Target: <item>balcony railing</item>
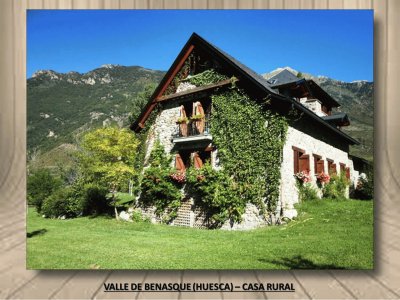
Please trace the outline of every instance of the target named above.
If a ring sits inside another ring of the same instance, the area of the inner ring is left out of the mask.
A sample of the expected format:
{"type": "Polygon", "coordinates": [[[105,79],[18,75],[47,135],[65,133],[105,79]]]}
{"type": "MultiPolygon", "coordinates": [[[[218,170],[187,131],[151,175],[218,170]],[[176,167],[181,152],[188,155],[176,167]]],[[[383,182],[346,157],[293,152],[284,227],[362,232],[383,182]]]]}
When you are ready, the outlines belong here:
{"type": "Polygon", "coordinates": [[[192,120],[188,123],[185,123],[177,124],[177,128],[175,136],[177,138],[190,137],[206,135],[210,135],[209,124],[208,118],[200,120],[192,120]]]}

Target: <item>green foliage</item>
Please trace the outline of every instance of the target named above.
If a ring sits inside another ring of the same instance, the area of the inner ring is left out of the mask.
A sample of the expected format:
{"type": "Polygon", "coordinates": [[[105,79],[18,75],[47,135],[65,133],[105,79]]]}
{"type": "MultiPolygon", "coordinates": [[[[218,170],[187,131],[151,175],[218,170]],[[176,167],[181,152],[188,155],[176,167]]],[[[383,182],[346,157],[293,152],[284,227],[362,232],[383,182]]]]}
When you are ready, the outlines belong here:
{"type": "Polygon", "coordinates": [[[69,217],[76,217],[81,211],[81,205],[79,199],[75,195],[75,191],[70,187],[60,189],[56,191],[51,195],[44,200],[41,212],[48,218],[55,218],[63,216],[68,218],[69,217]]]}
{"type": "Polygon", "coordinates": [[[192,84],[199,87],[200,86],[206,85],[218,82],[229,78],[224,75],[220,74],[214,70],[210,69],[189,77],[185,80],[192,84]]]}
{"type": "Polygon", "coordinates": [[[212,222],[210,227],[220,227],[228,219],[233,222],[239,222],[245,210],[245,204],[236,191],[236,185],[226,172],[222,170],[218,171],[214,170],[210,164],[206,163],[201,169],[189,168],[186,175],[187,179],[187,187],[192,194],[195,195],[195,205],[201,207],[203,212],[205,212],[208,220],[212,222]]]}
{"type": "Polygon", "coordinates": [[[226,92],[212,96],[213,113],[210,121],[213,140],[218,149],[218,154],[222,165],[225,171],[232,179],[236,187],[235,191],[243,203],[250,202],[262,209],[267,208],[269,212],[274,212],[279,197],[280,167],[282,159],[282,149],[286,138],[287,122],[285,118],[258,104],[239,89],[232,89],[226,92]]]}
{"type": "Polygon", "coordinates": [[[298,181],[296,183],[299,193],[299,200],[300,202],[316,200],[319,199],[317,190],[312,184],[308,182],[306,183],[302,183],[298,181]]]}
{"type": "Polygon", "coordinates": [[[342,199],[346,198],[346,192],[347,188],[349,185],[349,180],[347,179],[345,174],[341,174],[340,176],[336,175],[331,175],[330,181],[329,183],[324,185],[323,190],[323,197],[325,198],[338,199],[342,199]]]}
{"type": "Polygon", "coordinates": [[[302,72],[299,71],[296,76],[296,77],[301,78],[303,78],[303,76],[302,72]]]}
{"type": "Polygon", "coordinates": [[[34,205],[39,213],[41,211],[42,205],[44,200],[51,195],[51,194],[62,186],[62,180],[52,175],[48,169],[38,169],[28,176],[27,181],[27,196],[29,205],[34,205]]]}
{"type": "Polygon", "coordinates": [[[102,122],[112,116],[120,118],[125,127],[128,122],[127,111],[138,111],[143,103],[134,103],[137,99],[137,94],[145,85],[158,83],[166,72],[145,69],[137,66],[128,67],[122,66],[117,66],[113,68],[99,68],[85,74],[73,73],[64,74],[60,73],[55,74],[61,79],[57,80],[41,75],[27,80],[27,152],[31,153],[36,149],[43,153],[63,143],[71,143],[75,141],[75,137],[80,131],[102,126],[102,122]],[[89,77],[95,79],[96,83],[92,85],[84,83],[89,77]],[[58,138],[47,137],[49,130],[54,131],[58,138]],[[109,83],[101,82],[102,78],[110,79],[109,83]],[[97,113],[97,117],[92,119],[92,113],[97,113]],[[50,115],[45,119],[44,114],[50,115]]]}
{"type": "Polygon", "coordinates": [[[45,199],[42,209],[42,213],[47,217],[52,218],[63,216],[70,218],[80,216],[105,214],[109,212],[110,208],[110,201],[106,196],[107,192],[108,192],[106,188],[99,186],[93,183],[85,183],[79,179],[72,185],[59,189],[45,199]]]}
{"type": "Polygon", "coordinates": [[[89,132],[85,134],[82,140],[81,145],[82,150],[79,155],[79,161],[80,169],[87,183],[88,182],[94,182],[110,189],[115,192],[127,186],[130,179],[135,175],[134,162],[139,141],[126,129],[120,129],[113,127],[106,127],[89,132]]]}
{"type": "Polygon", "coordinates": [[[98,215],[108,213],[110,210],[110,199],[106,196],[108,192],[107,188],[98,185],[93,183],[88,183],[84,185],[82,190],[76,191],[76,195],[79,200],[80,198],[80,202],[82,213],[82,215],[98,215]]]}
{"type": "Polygon", "coordinates": [[[366,177],[360,177],[356,188],[353,195],[352,196],[357,199],[365,200],[369,200],[374,198],[374,176],[373,171],[371,171],[367,173],[366,177]]]}
{"type": "Polygon", "coordinates": [[[141,192],[139,202],[146,207],[155,206],[156,210],[155,212],[157,216],[162,217],[164,222],[168,223],[174,219],[177,215],[177,211],[181,204],[182,194],[180,190],[180,185],[173,181],[170,176],[174,171],[171,167],[171,158],[167,156],[162,145],[157,141],[150,155],[150,163],[149,167],[145,169],[142,181],[140,186],[141,192]]]}

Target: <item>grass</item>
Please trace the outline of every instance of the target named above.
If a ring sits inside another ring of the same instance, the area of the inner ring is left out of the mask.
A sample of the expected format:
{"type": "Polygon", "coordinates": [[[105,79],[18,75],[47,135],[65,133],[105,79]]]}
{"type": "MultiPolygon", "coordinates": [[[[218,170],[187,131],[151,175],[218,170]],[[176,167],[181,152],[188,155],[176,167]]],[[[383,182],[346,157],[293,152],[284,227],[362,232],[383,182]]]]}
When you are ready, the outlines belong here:
{"type": "Polygon", "coordinates": [[[298,207],[299,215],[298,219],[282,226],[272,226],[249,231],[203,230],[146,223],[137,223],[119,222],[111,218],[101,217],[93,218],[85,217],[65,220],[45,219],[39,216],[33,209],[29,209],[27,229],[27,268],[32,269],[88,269],[92,268],[111,269],[373,269],[373,201],[341,200],[324,200],[305,202],[298,207]]]}

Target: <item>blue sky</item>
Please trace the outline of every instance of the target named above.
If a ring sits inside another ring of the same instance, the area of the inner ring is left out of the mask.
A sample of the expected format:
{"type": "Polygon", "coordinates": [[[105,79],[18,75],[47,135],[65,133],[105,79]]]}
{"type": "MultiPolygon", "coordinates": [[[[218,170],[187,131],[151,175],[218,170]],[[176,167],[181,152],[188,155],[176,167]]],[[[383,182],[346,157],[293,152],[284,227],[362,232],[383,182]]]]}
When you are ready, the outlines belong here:
{"type": "Polygon", "coordinates": [[[326,76],[344,81],[363,80],[373,81],[373,10],[367,10],[179,10],[34,10],[29,10],[27,17],[27,74],[28,78],[36,71],[42,69],[51,69],[58,72],[76,71],[83,73],[98,67],[103,64],[137,65],[152,69],[167,70],[191,34],[195,32],[240,61],[258,73],[265,73],[280,67],[289,66],[302,72],[326,76]]]}

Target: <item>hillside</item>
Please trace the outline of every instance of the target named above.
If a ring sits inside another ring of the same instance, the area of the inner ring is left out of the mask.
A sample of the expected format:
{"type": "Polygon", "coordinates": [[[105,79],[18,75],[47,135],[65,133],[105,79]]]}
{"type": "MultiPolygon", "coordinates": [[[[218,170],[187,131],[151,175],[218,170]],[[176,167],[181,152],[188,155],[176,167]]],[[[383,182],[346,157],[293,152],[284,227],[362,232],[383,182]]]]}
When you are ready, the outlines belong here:
{"type": "Polygon", "coordinates": [[[82,74],[76,72],[60,73],[49,70],[37,71],[27,82],[27,119],[27,144],[28,154],[32,155],[38,151],[43,153],[65,143],[73,143],[77,133],[88,128],[114,122],[122,126],[127,125],[129,116],[135,96],[149,83],[158,83],[165,72],[151,70],[136,66],[128,67],[116,65],[105,65],[92,71],[82,74]]]}
{"type": "MultiPolygon", "coordinates": [[[[68,149],[68,153],[74,150],[73,144],[80,132],[96,126],[112,123],[116,123],[122,126],[128,125],[128,118],[135,104],[135,97],[147,84],[159,82],[165,72],[147,69],[137,66],[104,65],[94,70],[83,74],[75,72],[59,73],[49,70],[37,71],[27,82],[27,137],[28,162],[35,161],[38,166],[53,166],[67,162],[69,155],[61,155],[64,149],[68,149]]],[[[304,77],[313,79],[337,100],[342,104],[341,110],[348,113],[352,125],[344,130],[363,144],[351,149],[352,153],[368,159],[372,159],[373,144],[373,83],[362,81],[348,83],[321,76],[315,76],[303,73],[304,77]]],[[[279,69],[263,75],[268,78],[275,74],[279,69]]],[[[143,104],[136,103],[136,109],[143,104]]],[[[298,74],[295,70],[289,69],[298,74]]]]}

